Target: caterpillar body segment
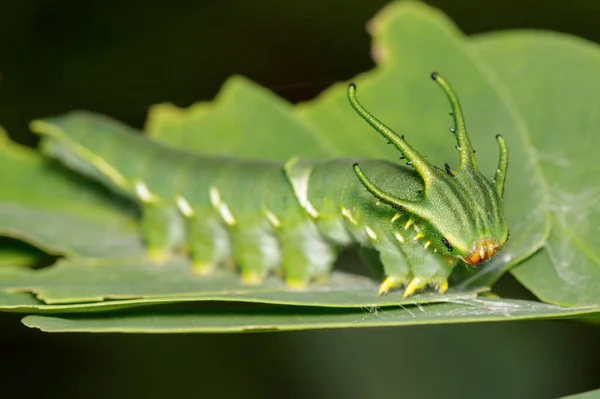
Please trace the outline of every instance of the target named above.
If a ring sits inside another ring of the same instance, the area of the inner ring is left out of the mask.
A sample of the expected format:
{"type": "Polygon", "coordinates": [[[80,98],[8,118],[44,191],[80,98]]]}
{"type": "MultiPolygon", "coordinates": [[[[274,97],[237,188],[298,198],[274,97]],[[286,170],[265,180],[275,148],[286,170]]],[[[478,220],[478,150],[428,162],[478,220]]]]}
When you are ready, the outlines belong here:
{"type": "Polygon", "coordinates": [[[71,167],[106,182],[113,188],[138,202],[141,210],[141,227],[150,258],[158,263],[166,262],[172,252],[182,247],[189,251],[195,269],[201,274],[209,274],[215,267],[234,264],[239,265],[243,281],[250,283],[259,283],[271,272],[280,268],[290,286],[303,287],[313,278],[328,274],[336,256],[335,245],[320,233],[312,218],[299,204],[291,185],[285,175],[282,164],[258,161],[246,162],[233,159],[203,157],[170,148],[124,131],[121,127],[109,129],[98,137],[91,137],[92,132],[82,129],[68,131],[49,128],[39,124],[32,127],[44,135],[42,147],[46,153],[61,160],[71,167]],[[120,152],[118,147],[111,144],[117,142],[123,143],[120,152]],[[122,156],[124,147],[128,149],[128,157],[122,156]],[[130,160],[138,158],[137,164],[130,160]]]}
{"type": "MultiPolygon", "coordinates": [[[[431,241],[422,236],[422,221],[408,213],[400,211],[378,201],[358,182],[351,167],[358,160],[346,159],[316,162],[307,160],[293,160],[286,165],[286,175],[295,188],[297,197],[301,195],[299,179],[308,177],[307,198],[311,212],[315,212],[313,219],[324,236],[339,245],[354,243],[375,249],[379,252],[384,271],[389,280],[386,284],[387,290],[382,287],[381,294],[396,286],[406,284],[416,278],[425,282],[420,288],[426,285],[443,286],[456,262],[447,260],[436,253],[438,244],[433,245],[431,241]]],[[[418,200],[422,196],[423,183],[418,174],[413,170],[384,161],[372,160],[359,160],[366,170],[372,173],[373,177],[382,182],[382,186],[385,190],[412,201],[418,200]]]]}
{"type": "Polygon", "coordinates": [[[449,288],[447,280],[454,266],[462,261],[474,265],[493,257],[508,239],[508,231],[501,200],[507,168],[507,148],[502,138],[498,138],[501,156],[496,176],[490,181],[479,172],[456,97],[443,79],[434,73],[433,77],[450,98],[457,127],[454,131],[460,146],[460,168],[454,172],[447,164],[444,169],[433,166],[403,139],[365,110],[356,98],[356,89],[352,84],[349,89],[349,101],[362,118],[399,149],[412,167],[408,168],[384,161],[343,159],[322,161],[294,158],[284,164],[219,157],[208,157],[170,148],[135,134],[128,128],[106,118],[92,117],[106,127],[100,132],[85,128],[90,115],[78,114],[52,120],[32,122],[32,129],[42,135],[42,149],[68,166],[99,180],[139,204],[141,211],[141,229],[151,260],[162,264],[177,250],[189,253],[195,272],[210,275],[217,267],[238,266],[243,282],[257,285],[269,274],[282,274],[288,286],[301,289],[312,281],[327,276],[341,247],[356,244],[376,249],[387,276],[380,287],[379,295],[397,286],[405,286],[405,297],[426,286],[433,286],[443,293],[449,288]]]}

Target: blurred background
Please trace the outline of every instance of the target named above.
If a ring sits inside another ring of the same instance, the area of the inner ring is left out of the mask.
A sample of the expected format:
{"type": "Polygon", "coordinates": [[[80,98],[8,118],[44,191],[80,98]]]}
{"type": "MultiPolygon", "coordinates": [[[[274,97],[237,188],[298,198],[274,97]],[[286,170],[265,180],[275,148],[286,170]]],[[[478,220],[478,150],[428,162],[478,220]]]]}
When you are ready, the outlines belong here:
{"type": "MultiPolygon", "coordinates": [[[[550,398],[600,387],[600,347],[598,327],[574,321],[502,323],[240,335],[179,335],[175,336],[46,334],[20,326],[18,316],[0,314],[0,397],[112,398],[129,397],[160,398],[166,397],[315,398],[471,398],[550,398]]],[[[278,2],[262,0],[156,0],[111,2],[99,0],[21,0],[0,2],[0,122],[17,142],[35,144],[26,124],[32,119],[82,108],[104,113],[141,128],[148,105],[168,101],[184,107],[192,102],[212,99],[224,81],[232,74],[242,74],[293,102],[309,100],[325,88],[373,67],[365,24],[387,1],[383,0],[289,0],[278,2]]],[[[554,1],[481,0],[433,0],[427,2],[448,14],[468,35],[495,30],[529,28],[557,30],[600,42],[600,2],[593,0],[554,1]]],[[[499,288],[521,296],[515,283],[507,276],[499,288]]]]}

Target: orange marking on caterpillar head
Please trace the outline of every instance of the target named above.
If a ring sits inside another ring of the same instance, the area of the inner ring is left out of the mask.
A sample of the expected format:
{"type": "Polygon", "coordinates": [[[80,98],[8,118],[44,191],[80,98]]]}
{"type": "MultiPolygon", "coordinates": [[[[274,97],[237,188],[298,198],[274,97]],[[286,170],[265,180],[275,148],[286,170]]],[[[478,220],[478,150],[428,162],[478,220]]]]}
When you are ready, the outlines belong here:
{"type": "Polygon", "coordinates": [[[462,259],[467,263],[471,265],[476,265],[491,258],[497,253],[499,249],[499,245],[497,240],[492,238],[484,238],[474,243],[468,256],[462,259]]]}

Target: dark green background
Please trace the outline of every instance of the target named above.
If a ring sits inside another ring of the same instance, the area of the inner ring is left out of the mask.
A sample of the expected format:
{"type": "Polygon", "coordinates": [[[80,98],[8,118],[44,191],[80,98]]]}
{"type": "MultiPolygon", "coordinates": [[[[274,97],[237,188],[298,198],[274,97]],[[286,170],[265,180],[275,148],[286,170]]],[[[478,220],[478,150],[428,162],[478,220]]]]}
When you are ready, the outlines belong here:
{"type": "MultiPolygon", "coordinates": [[[[428,397],[547,398],[600,387],[600,349],[598,328],[578,322],[528,322],[270,334],[170,336],[45,334],[20,326],[17,316],[1,315],[0,320],[0,396],[5,397],[60,397],[65,398],[154,397],[347,398],[428,397]]],[[[184,106],[198,100],[210,100],[228,75],[243,74],[291,101],[309,100],[327,86],[373,67],[365,24],[386,2],[381,0],[295,0],[273,1],[257,0],[187,1],[15,0],[0,3],[0,122],[18,142],[34,143],[26,124],[32,119],[81,108],[104,113],[141,128],[148,105],[168,101],[184,106]]],[[[600,42],[600,3],[596,1],[441,0],[428,2],[448,13],[467,34],[503,29],[532,28],[559,30],[600,42]]],[[[514,281],[504,279],[504,290],[514,292],[514,281]]]]}

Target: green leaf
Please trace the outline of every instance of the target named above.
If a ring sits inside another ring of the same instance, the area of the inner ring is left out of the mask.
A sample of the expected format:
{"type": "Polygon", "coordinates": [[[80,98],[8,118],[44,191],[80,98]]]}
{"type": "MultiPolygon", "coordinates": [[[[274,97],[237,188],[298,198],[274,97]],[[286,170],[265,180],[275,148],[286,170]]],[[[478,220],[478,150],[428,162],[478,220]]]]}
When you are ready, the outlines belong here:
{"type": "Polygon", "coordinates": [[[600,397],[600,389],[596,390],[595,390],[577,394],[573,395],[570,395],[559,398],[560,399],[599,399],[600,397]]]}
{"type": "Polygon", "coordinates": [[[320,136],[309,124],[303,123],[294,116],[291,104],[245,78],[235,75],[227,81],[214,101],[210,103],[198,103],[185,110],[170,104],[156,105],[150,109],[145,130],[150,137],[171,146],[213,156],[225,155],[253,159],[265,159],[285,161],[294,156],[325,157],[335,156],[338,152],[325,138],[320,136]]]}
{"type": "Polygon", "coordinates": [[[234,309],[225,309],[217,307],[205,307],[184,311],[172,311],[165,313],[150,311],[131,314],[59,316],[28,316],[23,319],[23,323],[28,326],[50,332],[116,332],[139,333],[169,333],[264,332],[314,329],[398,326],[493,321],[512,321],[528,319],[561,318],[593,312],[600,312],[600,306],[568,309],[546,304],[515,300],[501,300],[472,298],[452,302],[431,304],[423,307],[419,306],[384,308],[373,308],[360,310],[336,309],[319,309],[296,307],[242,307],[234,309]]]}
{"type": "MultiPolygon", "coordinates": [[[[564,227],[558,235],[572,237],[554,244],[557,227],[577,225],[586,234],[593,232],[580,226],[598,224],[591,203],[580,209],[590,220],[568,219],[566,224],[557,223],[568,213],[556,213],[548,175],[556,172],[539,163],[540,156],[564,148],[555,136],[550,147],[537,146],[536,140],[549,132],[546,124],[534,96],[526,95],[528,88],[544,87],[544,80],[533,84],[517,75],[520,68],[531,68],[531,60],[522,61],[510,51],[519,51],[519,34],[512,35],[517,44],[506,46],[504,55],[513,54],[513,58],[501,57],[502,64],[487,53],[496,44],[465,38],[447,18],[422,3],[392,4],[371,23],[378,68],[355,79],[360,101],[437,164],[456,164],[453,137],[447,130],[452,125],[445,96],[427,76],[436,70],[450,80],[462,101],[468,127],[482,168],[490,177],[496,168],[497,152],[494,135],[505,135],[511,154],[505,201],[512,237],[503,252],[449,295],[425,294],[401,303],[398,292],[378,299],[374,281],[336,273],[329,284],[312,286],[307,292],[291,292],[275,277],[259,287],[243,287],[235,274],[223,271],[211,279],[192,276],[185,262],[175,262],[162,268],[139,262],[69,260],[42,271],[12,271],[0,276],[0,308],[10,311],[60,313],[105,312],[57,317],[28,316],[23,322],[46,331],[209,332],[379,326],[571,317],[600,316],[600,301],[592,290],[599,280],[596,275],[568,264],[577,284],[564,287],[573,307],[566,308],[530,301],[474,298],[472,287],[492,283],[508,268],[528,257],[550,240],[550,248],[561,243],[571,250],[560,254],[576,255],[591,247],[597,237],[585,241],[564,227]],[[123,314],[119,309],[162,304],[180,305],[184,302],[201,307],[191,311],[154,309],[123,314]],[[231,304],[215,307],[213,301],[258,302],[280,305],[253,308],[231,304]],[[418,301],[440,302],[398,309],[418,301]],[[574,287],[584,294],[572,297],[574,287]]],[[[294,155],[318,157],[341,156],[362,156],[395,159],[399,156],[352,111],[345,98],[346,84],[336,85],[313,102],[293,107],[240,77],[232,79],[213,105],[203,104],[184,111],[164,104],[153,109],[148,125],[152,137],[170,145],[194,149],[206,154],[282,160],[294,155]]],[[[545,257],[537,256],[514,271],[529,287],[540,286],[550,291],[546,299],[560,303],[552,293],[564,288],[553,281],[546,268],[538,267],[528,276],[527,268],[545,257]]],[[[573,178],[574,190],[567,199],[587,199],[584,180],[573,178]]],[[[556,95],[552,117],[565,106],[556,95]]],[[[582,148],[566,146],[571,160],[582,148]]],[[[568,70],[578,77],[577,64],[589,65],[580,60],[568,70]]],[[[26,199],[24,185],[19,185],[18,198],[26,199]]],[[[86,128],[102,130],[91,118],[86,128]]],[[[562,93],[560,79],[549,86],[562,93]]],[[[559,182],[567,181],[570,175],[562,169],[559,182]]],[[[574,56],[583,49],[571,40],[574,56]]],[[[594,114],[590,107],[581,100],[580,107],[594,114]]],[[[73,232],[59,230],[55,233],[71,237],[73,232]]],[[[65,213],[83,217],[76,208],[65,213]]],[[[562,131],[571,126],[561,118],[562,131]]],[[[101,201],[96,193],[88,194],[93,200],[101,201]]],[[[105,215],[121,214],[121,210],[112,210],[105,215]]],[[[547,67],[545,57],[537,61],[547,67]]],[[[591,127],[597,115],[590,115],[591,127]]]]}
{"type": "Polygon", "coordinates": [[[0,219],[0,234],[23,240],[50,253],[99,257],[108,255],[112,257],[139,256],[143,253],[143,247],[138,235],[136,223],[132,214],[125,209],[132,206],[124,204],[117,197],[111,196],[96,184],[70,173],[60,166],[43,158],[35,152],[11,142],[3,131],[0,131],[0,219]]]}
{"type": "Polygon", "coordinates": [[[443,298],[434,293],[424,293],[403,301],[401,292],[395,292],[381,297],[377,295],[377,283],[371,279],[342,272],[334,272],[326,284],[312,284],[305,292],[287,289],[281,279],[274,277],[267,279],[263,284],[256,286],[243,285],[235,272],[222,270],[209,277],[194,275],[188,261],[172,262],[163,266],[151,265],[142,262],[88,261],[61,261],[57,265],[38,271],[25,270],[21,271],[10,270],[3,272],[0,268],[0,290],[7,292],[30,292],[35,294],[37,299],[47,304],[70,304],[108,300],[140,299],[129,306],[138,306],[155,302],[224,301],[249,302],[310,306],[338,307],[395,306],[402,304],[423,303],[473,297],[478,291],[460,291],[450,290],[443,298]]]}
{"type": "Polygon", "coordinates": [[[48,257],[45,253],[36,248],[21,241],[4,237],[0,237],[0,267],[11,265],[12,266],[31,266],[38,262],[42,259],[48,257]]]}
{"type": "Polygon", "coordinates": [[[597,107],[600,102],[600,82],[597,77],[600,66],[600,47],[580,39],[554,33],[520,32],[480,36],[472,45],[490,65],[507,94],[523,116],[523,122],[529,132],[529,138],[524,144],[530,153],[529,168],[541,176],[543,189],[538,208],[551,221],[551,235],[544,247],[544,256],[538,256],[513,270],[515,277],[541,299],[548,302],[570,306],[600,303],[600,209],[600,164],[596,159],[596,151],[600,146],[600,114],[597,107]]]}

